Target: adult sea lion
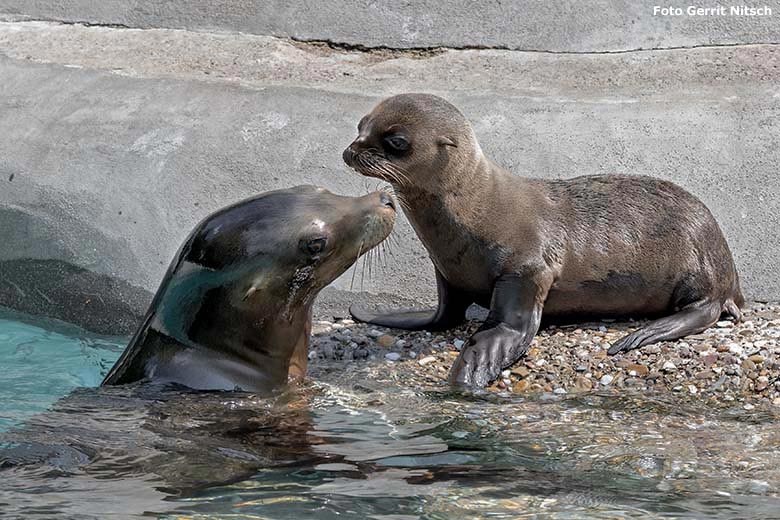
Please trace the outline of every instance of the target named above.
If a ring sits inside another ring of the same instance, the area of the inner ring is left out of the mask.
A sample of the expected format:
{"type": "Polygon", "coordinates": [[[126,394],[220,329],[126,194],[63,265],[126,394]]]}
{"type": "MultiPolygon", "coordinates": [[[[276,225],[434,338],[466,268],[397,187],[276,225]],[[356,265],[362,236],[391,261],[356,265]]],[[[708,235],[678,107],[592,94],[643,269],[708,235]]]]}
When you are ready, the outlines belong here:
{"type": "Polygon", "coordinates": [[[487,319],[462,350],[451,371],[449,380],[456,384],[482,387],[525,354],[543,316],[570,320],[584,317],[651,316],[660,318],[617,341],[608,351],[615,353],[700,332],[715,323],[724,312],[739,320],[743,299],[731,253],[716,221],[703,203],[673,183],[642,176],[610,175],[584,176],[561,181],[516,177],[484,156],[468,120],[452,105],[437,95],[402,94],[384,100],[359,122],[357,139],[342,153],[346,163],[361,174],[391,182],[411,223],[434,263],[438,288],[439,308],[429,312],[409,311],[379,314],[355,306],[350,310],[356,319],[384,326],[412,329],[447,329],[463,321],[466,308],[474,301],[491,309],[487,319]]]}
{"type": "Polygon", "coordinates": [[[196,389],[263,391],[282,385],[290,378],[302,378],[306,372],[313,300],[319,291],[348,269],[361,255],[385,239],[392,229],[396,217],[392,196],[380,191],[356,198],[336,195],[313,185],[293,188],[268,192],[218,211],[201,222],[188,237],[172,262],[141,325],[123,354],[103,381],[103,385],[123,384],[146,378],[163,382],[178,383],[196,389]]]}

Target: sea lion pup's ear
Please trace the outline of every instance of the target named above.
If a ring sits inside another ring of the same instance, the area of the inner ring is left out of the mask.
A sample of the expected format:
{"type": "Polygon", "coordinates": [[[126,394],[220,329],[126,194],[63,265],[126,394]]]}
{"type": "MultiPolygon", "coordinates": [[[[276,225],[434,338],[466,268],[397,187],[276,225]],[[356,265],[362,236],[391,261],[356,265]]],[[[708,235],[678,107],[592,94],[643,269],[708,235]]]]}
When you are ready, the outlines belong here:
{"type": "Polygon", "coordinates": [[[438,140],[438,144],[445,146],[449,146],[457,148],[458,146],[454,139],[445,136],[441,136],[438,140]]]}

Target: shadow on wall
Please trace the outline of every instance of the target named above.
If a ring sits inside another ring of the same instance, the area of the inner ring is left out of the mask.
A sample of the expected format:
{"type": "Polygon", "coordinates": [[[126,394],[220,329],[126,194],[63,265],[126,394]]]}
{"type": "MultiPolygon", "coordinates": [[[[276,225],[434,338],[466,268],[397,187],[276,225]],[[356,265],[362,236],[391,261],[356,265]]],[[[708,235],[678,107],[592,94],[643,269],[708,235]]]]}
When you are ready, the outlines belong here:
{"type": "Polygon", "coordinates": [[[108,275],[96,273],[75,265],[88,249],[91,260],[99,262],[130,255],[122,245],[110,240],[84,222],[71,219],[63,212],[52,215],[35,216],[34,211],[14,207],[0,210],[0,305],[30,314],[66,321],[100,334],[115,335],[131,334],[143,316],[152,296],[150,292],[108,275]]]}
{"type": "Polygon", "coordinates": [[[0,305],[31,314],[40,315],[73,323],[96,333],[110,335],[131,335],[142,318],[153,295],[147,291],[106,275],[100,275],[58,260],[16,259],[0,261],[0,305]]]}

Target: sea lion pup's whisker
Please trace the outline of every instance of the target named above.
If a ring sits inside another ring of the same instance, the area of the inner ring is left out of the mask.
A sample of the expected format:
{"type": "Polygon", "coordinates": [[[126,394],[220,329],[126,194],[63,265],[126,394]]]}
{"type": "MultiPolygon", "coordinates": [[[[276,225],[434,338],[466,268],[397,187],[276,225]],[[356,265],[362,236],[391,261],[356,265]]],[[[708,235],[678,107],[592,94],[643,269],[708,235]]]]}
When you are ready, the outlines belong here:
{"type": "Polygon", "coordinates": [[[385,160],[380,161],[381,167],[385,170],[392,170],[397,178],[404,182],[402,184],[411,184],[409,172],[406,171],[400,167],[389,162],[385,160]]]}
{"type": "Polygon", "coordinates": [[[354,262],[353,263],[353,270],[350,285],[350,291],[352,291],[354,286],[355,276],[357,269],[357,263],[362,251],[362,249],[365,243],[365,241],[361,241],[360,245],[359,246],[357,255],[354,262]]]}
{"type": "Polygon", "coordinates": [[[380,262],[380,266],[384,272],[385,267],[387,267],[387,263],[386,246],[384,242],[384,240],[380,245],[380,252],[379,256],[380,262]]]}
{"type": "Polygon", "coordinates": [[[364,290],[364,283],[366,268],[366,256],[368,255],[364,255],[362,261],[361,277],[360,290],[362,293],[364,290]]]}
{"type": "Polygon", "coordinates": [[[377,249],[373,249],[370,251],[369,260],[369,270],[368,274],[369,284],[371,284],[373,279],[373,266],[375,262],[376,250],[377,249]]]}
{"type": "Polygon", "coordinates": [[[394,168],[386,162],[382,161],[377,161],[376,166],[377,170],[384,173],[392,179],[395,184],[408,184],[408,178],[403,174],[394,168]]]}

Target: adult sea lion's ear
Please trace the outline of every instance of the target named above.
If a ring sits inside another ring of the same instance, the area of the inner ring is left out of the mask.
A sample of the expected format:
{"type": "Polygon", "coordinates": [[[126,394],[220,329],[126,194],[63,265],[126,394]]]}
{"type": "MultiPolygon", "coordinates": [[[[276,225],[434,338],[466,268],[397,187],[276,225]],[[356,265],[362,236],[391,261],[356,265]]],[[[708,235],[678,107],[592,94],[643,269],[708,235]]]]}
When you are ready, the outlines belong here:
{"type": "Polygon", "coordinates": [[[445,146],[451,146],[457,148],[458,146],[454,139],[444,136],[440,136],[438,142],[439,144],[445,146]]]}

